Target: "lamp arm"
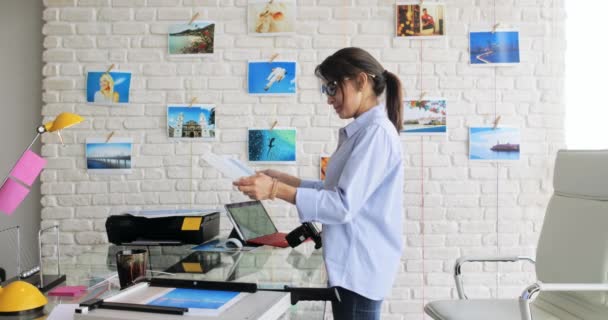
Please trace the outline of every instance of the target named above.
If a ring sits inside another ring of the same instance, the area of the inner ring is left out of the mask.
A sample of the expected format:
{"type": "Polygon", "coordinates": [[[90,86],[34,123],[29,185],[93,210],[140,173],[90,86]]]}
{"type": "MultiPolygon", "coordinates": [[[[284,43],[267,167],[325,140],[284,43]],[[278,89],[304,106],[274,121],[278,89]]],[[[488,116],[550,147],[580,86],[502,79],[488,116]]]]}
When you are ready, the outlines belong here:
{"type": "MultiPolygon", "coordinates": [[[[20,226],[14,226],[12,227],[6,228],[2,230],[0,230],[0,234],[1,233],[12,230],[16,230],[17,237],[16,241],[16,245],[17,271],[17,272],[18,277],[21,273],[21,258],[20,237],[20,226]]],[[[0,283],[4,281],[3,279],[0,283]]]]}
{"type": "Polygon", "coordinates": [[[3,186],[6,182],[8,179],[11,173],[19,161],[28,150],[30,150],[30,149],[37,140],[41,134],[42,133],[44,133],[38,131],[37,134],[29,145],[22,153],[17,159],[8,172],[5,177],[1,185],[0,186],[3,186]]]}

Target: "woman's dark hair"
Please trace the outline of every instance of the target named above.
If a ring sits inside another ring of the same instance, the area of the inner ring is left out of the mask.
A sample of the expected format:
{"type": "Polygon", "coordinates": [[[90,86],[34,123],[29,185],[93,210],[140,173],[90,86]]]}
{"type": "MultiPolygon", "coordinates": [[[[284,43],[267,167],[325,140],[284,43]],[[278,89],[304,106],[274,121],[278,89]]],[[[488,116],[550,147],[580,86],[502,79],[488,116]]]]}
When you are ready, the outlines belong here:
{"type": "Polygon", "coordinates": [[[380,96],[386,88],[386,107],[389,119],[393,124],[399,133],[403,127],[402,116],[402,94],[401,83],[398,77],[394,74],[385,70],[382,66],[373,56],[363,49],[354,47],[348,47],[338,51],[326,58],[321,64],[316,67],[315,72],[316,76],[329,82],[336,81],[343,90],[344,79],[349,78],[353,79],[362,72],[370,75],[373,82],[373,90],[376,96],[380,96]]]}

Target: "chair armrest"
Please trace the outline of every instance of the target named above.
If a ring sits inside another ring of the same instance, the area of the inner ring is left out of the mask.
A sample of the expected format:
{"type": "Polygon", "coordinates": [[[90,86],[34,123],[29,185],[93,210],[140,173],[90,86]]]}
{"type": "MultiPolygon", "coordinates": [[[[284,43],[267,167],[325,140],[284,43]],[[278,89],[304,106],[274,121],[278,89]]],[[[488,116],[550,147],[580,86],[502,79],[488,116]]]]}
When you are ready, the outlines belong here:
{"type": "Polygon", "coordinates": [[[530,308],[530,303],[533,296],[542,291],[549,292],[572,291],[604,291],[608,292],[608,283],[543,283],[539,281],[527,287],[522,293],[519,300],[521,315],[521,320],[532,320],[530,308]]]}
{"type": "Polygon", "coordinates": [[[459,298],[460,299],[468,299],[464,291],[464,286],[461,275],[461,268],[465,263],[474,262],[509,262],[528,261],[533,264],[536,262],[533,258],[526,256],[500,256],[476,257],[474,256],[466,257],[467,256],[457,259],[454,268],[454,277],[459,298]]]}
{"type": "Polygon", "coordinates": [[[539,281],[527,287],[521,294],[520,299],[526,300],[530,300],[534,294],[542,291],[549,292],[572,291],[608,291],[608,283],[544,283],[539,281]]]}

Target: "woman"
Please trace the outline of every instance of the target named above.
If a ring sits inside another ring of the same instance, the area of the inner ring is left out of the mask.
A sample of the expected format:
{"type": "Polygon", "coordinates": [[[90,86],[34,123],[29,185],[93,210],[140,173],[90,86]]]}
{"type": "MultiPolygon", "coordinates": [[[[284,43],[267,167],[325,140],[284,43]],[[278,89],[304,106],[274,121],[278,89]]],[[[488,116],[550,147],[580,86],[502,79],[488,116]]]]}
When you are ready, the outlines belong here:
{"type": "Polygon", "coordinates": [[[259,200],[279,198],[296,205],[301,222],[320,222],[323,226],[324,257],[330,286],[337,286],[342,302],[332,302],[334,319],[379,319],[382,300],[390,293],[395,276],[400,264],[402,244],[403,164],[399,132],[402,126],[402,102],[401,85],[397,76],[387,71],[367,52],[358,48],[346,48],[338,51],[324,60],[315,70],[316,75],[323,80],[322,90],[340,118],[354,120],[339,131],[338,147],[328,163],[326,181],[307,181],[273,170],[267,170],[234,182],[238,189],[251,198],[259,200]],[[379,101],[379,97],[386,90],[386,106],[379,101]]]}
{"type": "Polygon", "coordinates": [[[119,94],[116,92],[114,92],[114,81],[112,77],[109,73],[105,73],[101,75],[99,82],[100,90],[95,93],[94,98],[94,102],[117,103],[119,100],[119,94]]]}

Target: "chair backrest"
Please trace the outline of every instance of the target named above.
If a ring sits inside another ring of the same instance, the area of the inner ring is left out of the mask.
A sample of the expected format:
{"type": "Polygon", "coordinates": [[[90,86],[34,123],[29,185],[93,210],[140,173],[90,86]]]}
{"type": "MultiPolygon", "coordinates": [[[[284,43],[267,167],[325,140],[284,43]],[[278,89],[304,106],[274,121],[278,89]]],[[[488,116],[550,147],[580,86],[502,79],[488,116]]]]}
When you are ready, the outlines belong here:
{"type": "MultiPolygon", "coordinates": [[[[538,280],[547,283],[599,283],[608,282],[608,150],[563,150],[558,152],[554,174],[554,193],[548,205],[538,244],[536,260],[536,271],[538,280]]],[[[587,305],[596,313],[599,308],[604,315],[608,314],[606,293],[559,293],[557,294],[544,294],[545,298],[553,300],[563,306],[569,301],[580,307],[580,303],[587,305]]],[[[583,319],[595,319],[595,316],[583,319]]]]}

